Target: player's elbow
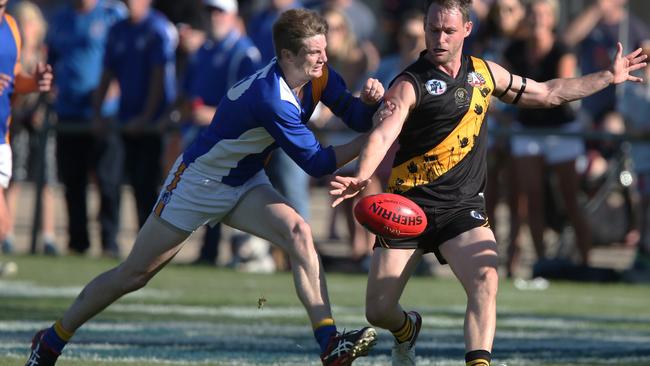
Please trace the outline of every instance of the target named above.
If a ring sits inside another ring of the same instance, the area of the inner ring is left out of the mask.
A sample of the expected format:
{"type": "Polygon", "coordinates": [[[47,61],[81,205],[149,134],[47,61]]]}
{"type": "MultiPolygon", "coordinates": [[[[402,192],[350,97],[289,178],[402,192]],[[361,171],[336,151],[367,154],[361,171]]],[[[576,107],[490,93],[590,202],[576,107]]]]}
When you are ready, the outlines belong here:
{"type": "Polygon", "coordinates": [[[319,159],[312,159],[309,161],[307,161],[301,164],[301,168],[310,176],[318,179],[330,174],[335,170],[335,166],[331,168],[329,164],[326,164],[317,160],[319,159]]]}
{"type": "Polygon", "coordinates": [[[308,167],[303,167],[303,169],[306,173],[312,177],[317,178],[321,178],[328,174],[328,173],[317,167],[311,166],[306,166],[308,167]]]}

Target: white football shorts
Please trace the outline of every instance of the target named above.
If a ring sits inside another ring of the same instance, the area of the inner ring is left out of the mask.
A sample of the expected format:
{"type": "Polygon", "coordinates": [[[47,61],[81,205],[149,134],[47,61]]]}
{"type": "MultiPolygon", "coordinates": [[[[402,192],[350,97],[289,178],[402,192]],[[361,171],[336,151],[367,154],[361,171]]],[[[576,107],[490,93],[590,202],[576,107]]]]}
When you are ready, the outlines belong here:
{"type": "Polygon", "coordinates": [[[212,226],[221,221],[235,206],[247,192],[260,185],[271,185],[265,172],[261,170],[244,184],[237,187],[233,187],[216,180],[210,179],[196,173],[191,164],[187,167],[179,157],[170,171],[154,208],[153,213],[176,228],[186,232],[192,232],[201,226],[207,224],[212,226]]]}
{"type": "MultiPolygon", "coordinates": [[[[532,135],[518,134],[511,137],[511,152],[514,157],[542,156],[545,160],[547,164],[557,164],[573,160],[585,153],[584,139],[578,136],[546,135],[532,135]]],[[[582,131],[582,124],[578,121],[574,121],[557,128],[563,132],[578,132],[582,131]]],[[[513,123],[512,127],[514,131],[526,131],[525,127],[518,123],[513,123]]]]}
{"type": "Polygon", "coordinates": [[[6,189],[9,185],[10,180],[12,176],[12,153],[10,145],[5,143],[6,144],[0,144],[0,187],[4,188],[6,189]]]}

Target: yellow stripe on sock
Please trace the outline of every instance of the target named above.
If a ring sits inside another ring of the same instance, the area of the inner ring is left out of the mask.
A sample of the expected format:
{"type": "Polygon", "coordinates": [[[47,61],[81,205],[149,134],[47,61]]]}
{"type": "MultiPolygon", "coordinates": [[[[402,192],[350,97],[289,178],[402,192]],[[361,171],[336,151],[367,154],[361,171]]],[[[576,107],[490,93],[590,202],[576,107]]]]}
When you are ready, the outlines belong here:
{"type": "Polygon", "coordinates": [[[394,331],[391,331],[395,338],[397,339],[398,343],[402,343],[408,341],[412,336],[414,331],[414,327],[412,323],[412,322],[408,316],[406,316],[405,324],[399,329],[394,331]]]}
{"type": "Polygon", "coordinates": [[[411,331],[412,326],[410,321],[407,321],[405,325],[400,329],[397,331],[393,332],[393,335],[398,338],[402,338],[408,335],[411,331]]]}
{"type": "Polygon", "coordinates": [[[488,361],[484,359],[477,359],[467,362],[466,361],[466,366],[490,366],[489,361],[488,361]]]}
{"type": "Polygon", "coordinates": [[[74,333],[75,332],[70,332],[64,329],[61,323],[61,320],[57,320],[54,325],[54,330],[59,337],[63,340],[67,342],[70,340],[74,333]]]}
{"type": "Polygon", "coordinates": [[[322,320],[315,324],[313,324],[313,329],[315,330],[319,328],[324,326],[328,326],[335,325],[335,323],[334,319],[330,318],[326,318],[322,320]]]}

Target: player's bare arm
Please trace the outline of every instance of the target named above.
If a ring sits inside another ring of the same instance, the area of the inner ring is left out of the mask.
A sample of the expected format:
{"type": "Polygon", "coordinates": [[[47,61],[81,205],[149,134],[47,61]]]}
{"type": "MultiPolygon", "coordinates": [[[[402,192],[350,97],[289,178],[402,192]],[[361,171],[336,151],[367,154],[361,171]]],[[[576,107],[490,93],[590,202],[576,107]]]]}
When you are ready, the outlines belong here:
{"type": "Polygon", "coordinates": [[[495,79],[495,95],[502,101],[523,107],[542,108],[549,108],[558,106],[565,103],[580,99],[595,93],[605,88],[611,84],[619,84],[627,81],[642,82],[641,78],[631,75],[633,71],[638,70],[646,66],[647,55],[643,54],[641,47],[625,56],[622,55],[623,46],[618,42],[618,51],[609,69],[600,71],[576,78],[558,78],[543,82],[538,82],[524,76],[514,75],[501,66],[492,62],[488,62],[490,68],[495,79]]]}
{"type": "Polygon", "coordinates": [[[367,141],[360,152],[356,177],[335,176],[331,182],[330,194],[336,198],[331,205],[334,207],[344,200],[354,196],[368,185],[370,178],[399,134],[411,108],[415,106],[416,100],[416,92],[411,80],[405,76],[400,76],[388,91],[384,99],[385,103],[376,113],[374,117],[376,125],[368,137],[367,141]]]}

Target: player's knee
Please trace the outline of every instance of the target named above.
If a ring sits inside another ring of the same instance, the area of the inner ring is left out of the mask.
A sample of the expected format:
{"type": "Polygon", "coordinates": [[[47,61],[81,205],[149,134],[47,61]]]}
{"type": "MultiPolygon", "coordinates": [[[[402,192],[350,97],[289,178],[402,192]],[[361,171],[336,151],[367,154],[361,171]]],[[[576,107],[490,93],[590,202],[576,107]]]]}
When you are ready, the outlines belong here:
{"type": "Polygon", "coordinates": [[[301,218],[300,217],[288,226],[289,229],[287,234],[288,240],[292,243],[290,251],[293,251],[295,255],[301,256],[308,255],[314,251],[312,236],[310,225],[301,218]]]}
{"type": "Polygon", "coordinates": [[[495,299],[496,297],[498,286],[498,273],[496,268],[489,266],[480,268],[477,274],[474,279],[472,289],[472,295],[485,299],[495,299]]]}
{"type": "Polygon", "coordinates": [[[123,293],[129,293],[140,289],[146,286],[149,281],[152,277],[152,274],[142,270],[134,269],[130,269],[123,265],[117,268],[118,273],[118,277],[121,285],[121,289],[123,293]]]}

